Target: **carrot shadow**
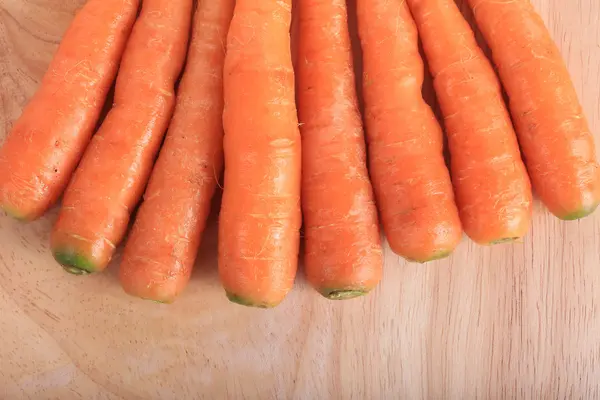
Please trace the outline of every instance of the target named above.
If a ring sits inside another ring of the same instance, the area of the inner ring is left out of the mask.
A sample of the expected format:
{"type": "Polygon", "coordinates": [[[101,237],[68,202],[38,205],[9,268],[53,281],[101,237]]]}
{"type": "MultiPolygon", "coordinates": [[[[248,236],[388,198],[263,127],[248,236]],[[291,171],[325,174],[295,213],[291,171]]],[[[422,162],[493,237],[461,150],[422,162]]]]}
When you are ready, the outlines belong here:
{"type": "Polygon", "coordinates": [[[218,258],[218,219],[221,206],[222,196],[222,190],[218,188],[212,200],[211,211],[207,219],[205,231],[203,233],[202,239],[192,274],[191,279],[192,282],[200,281],[204,282],[208,282],[212,284],[218,283],[218,266],[217,262],[218,258]]]}
{"type": "Polygon", "coordinates": [[[305,246],[304,233],[303,228],[300,233],[301,235],[298,260],[298,268],[295,281],[295,285],[304,286],[307,282],[305,267],[304,258],[305,260],[305,246]]]}
{"type": "Polygon", "coordinates": [[[358,32],[358,22],[356,0],[346,0],[348,19],[348,24],[352,51],[354,72],[355,74],[355,84],[359,107],[361,111],[364,111],[363,84],[363,64],[362,60],[363,58],[362,49],[358,32]]]}
{"type": "Polygon", "coordinates": [[[123,249],[123,244],[127,242],[125,238],[122,244],[117,249],[105,271],[103,273],[110,278],[111,281],[119,282],[119,267],[121,262],[123,249]]]}
{"type": "Polygon", "coordinates": [[[481,48],[488,59],[491,59],[491,51],[484,38],[476,23],[472,10],[468,4],[467,0],[455,0],[457,5],[464,17],[471,27],[471,28],[474,33],[477,42],[480,48],[481,48]]]}
{"type": "Polygon", "coordinates": [[[112,280],[118,281],[119,268],[121,261],[124,247],[127,242],[133,226],[136,220],[137,214],[142,203],[143,198],[139,203],[133,210],[130,216],[128,227],[122,240],[117,247],[113,256],[109,264],[104,272],[108,277],[112,280]]]}
{"type": "Polygon", "coordinates": [[[94,133],[100,128],[113,106],[114,102],[115,93],[116,81],[114,81],[108,93],[99,116],[94,133]]]}

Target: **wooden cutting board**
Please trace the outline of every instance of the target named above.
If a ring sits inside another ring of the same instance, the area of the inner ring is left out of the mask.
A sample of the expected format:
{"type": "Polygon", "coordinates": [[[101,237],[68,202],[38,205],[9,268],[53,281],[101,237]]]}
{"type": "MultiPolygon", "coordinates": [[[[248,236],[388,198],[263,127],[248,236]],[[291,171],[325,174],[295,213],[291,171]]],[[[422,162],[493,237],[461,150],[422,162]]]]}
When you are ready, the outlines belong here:
{"type": "MultiPolygon", "coordinates": [[[[216,275],[216,236],[214,216],[206,235],[191,284],[176,304],[167,307],[126,297],[118,285],[114,265],[106,274],[79,278],[65,273],[53,261],[48,250],[48,234],[56,212],[35,223],[21,224],[1,215],[0,221],[0,399],[225,399],[349,399],[600,398],[600,214],[579,222],[559,222],[537,203],[533,228],[522,244],[483,248],[465,240],[452,258],[426,265],[408,264],[386,249],[385,280],[369,297],[345,302],[329,302],[310,290],[300,274],[295,290],[277,310],[248,309],[226,302],[216,275]]],[[[62,35],[83,0],[0,0],[0,137],[4,137],[35,90],[62,35]]],[[[596,0],[534,0],[566,59],[593,130],[600,133],[600,3],[596,0]]]]}

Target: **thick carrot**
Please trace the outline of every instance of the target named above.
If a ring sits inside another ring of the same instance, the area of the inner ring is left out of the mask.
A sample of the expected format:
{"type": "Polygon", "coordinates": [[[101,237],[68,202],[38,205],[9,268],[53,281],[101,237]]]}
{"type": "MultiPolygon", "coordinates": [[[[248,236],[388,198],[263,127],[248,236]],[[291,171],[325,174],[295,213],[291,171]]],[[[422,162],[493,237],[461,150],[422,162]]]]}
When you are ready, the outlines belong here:
{"type": "Polygon", "coordinates": [[[126,292],[137,297],[163,302],[172,302],[185,287],[189,280],[209,212],[212,198],[223,166],[223,67],[226,38],[235,0],[201,0],[196,11],[193,31],[185,71],[178,90],[177,103],[171,124],[148,185],[144,201],[140,207],[133,227],[128,238],[120,268],[120,281],[126,292]]]}
{"type": "Polygon", "coordinates": [[[417,29],[405,1],[373,0],[357,0],[359,34],[363,55],[363,90],[365,105],[365,118],[369,148],[370,170],[384,229],[392,250],[406,258],[422,262],[444,257],[450,254],[461,240],[462,230],[449,173],[443,156],[443,133],[434,113],[423,98],[424,64],[419,52],[417,29]]]}
{"type": "Polygon", "coordinates": [[[469,0],[479,27],[490,48],[501,79],[510,100],[510,107],[518,136],[534,189],[550,211],[560,218],[570,220],[584,217],[592,213],[600,202],[600,168],[598,164],[593,138],[567,69],[559,51],[542,20],[528,0],[469,0]]]}
{"type": "Polygon", "coordinates": [[[513,240],[525,235],[530,226],[532,207],[532,197],[530,184],[525,167],[521,159],[517,139],[507,110],[503,100],[500,84],[490,63],[476,42],[472,31],[453,0],[407,0],[421,37],[424,49],[434,81],[434,86],[444,119],[451,157],[451,170],[458,208],[465,232],[475,241],[482,244],[491,244],[513,240]]]}
{"type": "Polygon", "coordinates": [[[0,151],[0,205],[8,214],[23,220],[32,220],[41,216],[62,194],[94,130],[104,104],[105,99],[115,77],[124,47],[137,13],[140,0],[89,0],[77,15],[65,35],[46,73],[38,90],[16,122],[0,151]]]}
{"type": "Polygon", "coordinates": [[[51,237],[51,245],[54,256],[70,273],[81,273],[101,271],[107,266],[117,246],[125,234],[131,212],[140,199],[175,105],[174,86],[182,68],[187,48],[192,7],[192,0],[144,0],[140,17],[136,23],[124,54],[115,89],[115,103],[97,134],[93,138],[65,194],[62,207],[51,237]]]}
{"type": "Polygon", "coordinates": [[[357,99],[345,0],[300,0],[297,5],[298,29],[297,67],[298,112],[302,142],[302,203],[305,238],[305,270],[308,281],[324,296],[331,299],[344,299],[366,294],[379,283],[382,273],[382,255],[377,214],[372,187],[368,176],[364,135],[357,99]]]}
{"type": "Polygon", "coordinates": [[[260,307],[272,307],[281,302],[293,285],[297,267],[301,218],[300,205],[301,147],[295,104],[294,73],[291,59],[290,42],[291,0],[266,1],[260,0],[237,0],[228,38],[224,72],[224,127],[225,183],[219,227],[219,271],[221,280],[230,301],[246,305],[260,307]]]}

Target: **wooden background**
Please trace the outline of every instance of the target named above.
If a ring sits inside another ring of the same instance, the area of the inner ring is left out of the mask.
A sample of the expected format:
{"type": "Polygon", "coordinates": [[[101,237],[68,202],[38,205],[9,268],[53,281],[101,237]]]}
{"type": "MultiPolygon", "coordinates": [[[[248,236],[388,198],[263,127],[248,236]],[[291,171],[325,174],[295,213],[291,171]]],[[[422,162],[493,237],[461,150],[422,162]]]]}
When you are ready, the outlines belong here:
{"type": "MultiPolygon", "coordinates": [[[[465,239],[453,258],[424,266],[406,263],[386,249],[385,277],[379,289],[366,298],[343,302],[328,302],[308,288],[301,275],[291,296],[276,310],[254,310],[227,303],[216,277],[216,235],[214,218],[206,237],[190,287],[175,305],[169,306],[139,301],[123,295],[113,269],[102,275],[87,277],[68,276],[53,261],[48,250],[48,233],[56,213],[27,226],[0,216],[0,399],[183,399],[188,398],[277,399],[502,399],[600,399],[600,212],[581,222],[559,222],[537,204],[533,228],[522,244],[482,248],[465,239]]],[[[0,0],[0,139],[4,136],[28,99],[32,95],[66,27],[83,0],[0,0]]],[[[533,0],[564,54],[594,131],[600,133],[600,3],[596,0],[533,0]]]]}

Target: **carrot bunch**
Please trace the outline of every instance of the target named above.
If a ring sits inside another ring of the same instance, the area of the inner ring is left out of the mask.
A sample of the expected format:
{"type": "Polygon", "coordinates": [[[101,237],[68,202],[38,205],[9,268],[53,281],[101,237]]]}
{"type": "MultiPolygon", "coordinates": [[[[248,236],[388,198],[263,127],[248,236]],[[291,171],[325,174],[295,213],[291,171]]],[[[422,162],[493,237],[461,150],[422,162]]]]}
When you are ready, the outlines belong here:
{"type": "Polygon", "coordinates": [[[141,203],[121,260],[119,275],[124,290],[133,296],[165,303],[173,302],[189,281],[219,178],[224,170],[224,189],[219,219],[218,270],[227,297],[237,304],[270,308],[282,302],[294,285],[300,246],[300,226],[304,222],[306,279],[327,299],[349,299],[372,291],[382,278],[383,251],[379,233],[379,218],[392,250],[410,261],[425,262],[449,256],[460,242],[463,230],[475,242],[487,245],[520,239],[531,224],[532,186],[551,212],[563,219],[577,219],[591,214],[600,204],[600,172],[592,136],[563,60],[543,23],[527,0],[467,0],[490,48],[499,77],[476,41],[473,32],[453,0],[356,0],[358,35],[362,52],[364,108],[362,116],[355,81],[348,5],[345,0],[295,0],[244,0],[89,0],[73,21],[37,91],[0,149],[0,207],[22,221],[38,218],[66,191],[51,237],[52,254],[67,271],[78,274],[104,271],[126,234],[133,211],[141,203]],[[441,125],[422,96],[425,63],[419,51],[420,38],[443,118],[441,125]],[[115,101],[96,134],[92,135],[115,77],[115,101]],[[448,169],[443,158],[443,124],[451,157],[448,169]],[[292,43],[290,28],[294,15],[298,43],[292,43]],[[502,84],[509,98],[508,108],[503,98],[502,84]]]}

